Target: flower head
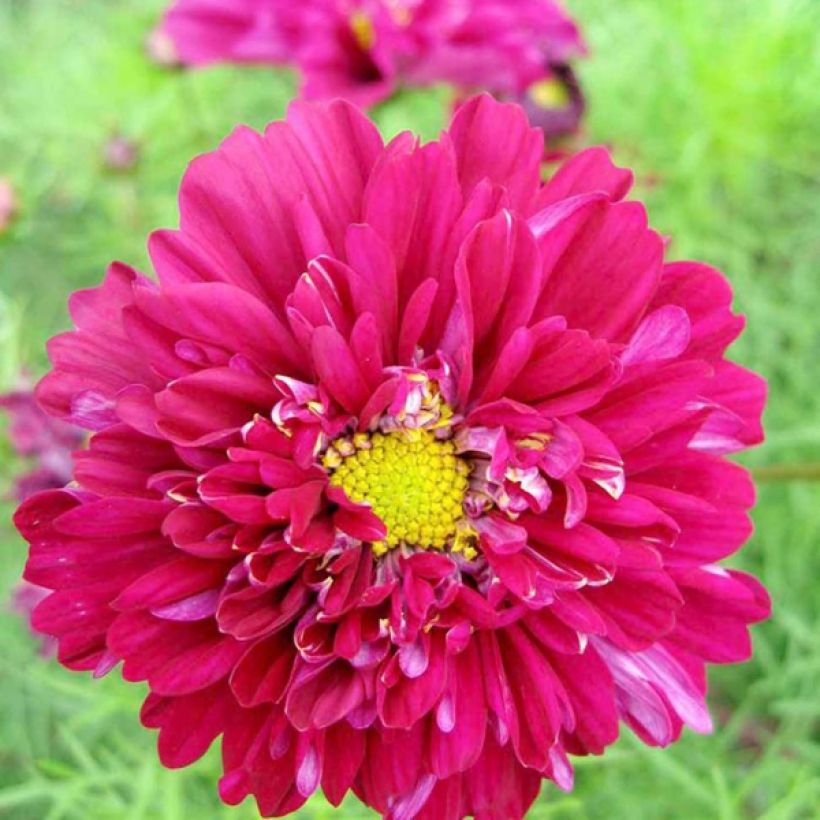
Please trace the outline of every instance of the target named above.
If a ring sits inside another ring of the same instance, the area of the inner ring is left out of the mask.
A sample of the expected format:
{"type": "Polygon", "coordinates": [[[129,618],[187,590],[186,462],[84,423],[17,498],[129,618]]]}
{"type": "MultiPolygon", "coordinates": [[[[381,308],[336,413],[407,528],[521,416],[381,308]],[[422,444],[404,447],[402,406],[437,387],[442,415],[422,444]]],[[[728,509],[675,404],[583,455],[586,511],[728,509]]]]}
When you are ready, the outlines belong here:
{"type": "Polygon", "coordinates": [[[292,50],[286,19],[291,0],[176,0],[166,13],[162,23],[150,34],[147,45],[148,52],[157,63],[172,66],[178,64],[201,66],[223,61],[242,63],[279,63],[289,60],[292,50]]]}
{"type": "Polygon", "coordinates": [[[564,138],[577,133],[586,108],[586,100],[575,72],[569,64],[559,63],[551,66],[548,76],[534,83],[516,98],[528,114],[531,124],[544,132],[546,144],[552,145],[564,138]]]}
{"type": "Polygon", "coordinates": [[[52,637],[44,635],[36,630],[32,623],[33,612],[40,603],[52,592],[45,588],[37,586],[22,579],[14,588],[11,593],[10,610],[21,617],[25,622],[31,635],[39,647],[39,654],[44,657],[50,657],[56,654],[57,646],[57,641],[52,637]]]}
{"type": "Polygon", "coordinates": [[[143,46],[145,56],[156,65],[168,69],[182,68],[173,39],[161,26],[157,26],[147,34],[143,46]]]}
{"type": "Polygon", "coordinates": [[[0,237],[8,229],[14,219],[17,215],[19,208],[18,198],[15,189],[8,179],[0,177],[0,237]]]}
{"type": "Polygon", "coordinates": [[[303,75],[302,96],[315,99],[345,98],[366,106],[387,98],[398,86],[450,83],[462,89],[490,90],[498,94],[519,94],[532,84],[550,76],[550,64],[561,64],[585,52],[576,24],[554,0],[519,0],[514,4],[500,0],[306,0],[296,3],[284,0],[177,0],[166,15],[160,30],[170,38],[183,62],[198,66],[217,61],[294,63],[303,75]]]}
{"type": "MultiPolygon", "coordinates": [[[[32,464],[30,469],[15,478],[13,496],[21,502],[41,491],[65,487],[72,479],[72,451],[82,445],[85,431],[63,421],[50,417],[38,407],[27,376],[22,375],[19,389],[0,396],[0,408],[8,417],[8,436],[15,453],[32,464]]],[[[39,633],[31,625],[32,610],[49,594],[49,590],[21,580],[12,591],[10,608],[24,618],[32,633],[41,642],[41,655],[52,655],[56,649],[56,641],[39,633]]]]}
{"type": "Polygon", "coordinates": [[[81,446],[84,438],[84,431],[75,426],[49,416],[40,409],[28,382],[24,377],[20,388],[0,396],[0,410],[5,412],[9,419],[8,434],[12,446],[18,455],[31,462],[33,468],[18,477],[15,483],[14,495],[20,502],[42,490],[64,487],[72,479],[72,451],[81,446]]]}
{"type": "Polygon", "coordinates": [[[59,638],[59,659],[69,668],[105,673],[122,660],[125,679],[149,683],[142,722],[159,730],[159,755],[166,766],[186,766],[222,736],[222,799],[233,804],[253,793],[264,816],[294,812],[318,787],[336,805],[350,789],[375,810],[393,818],[521,818],[546,778],[571,789],[570,755],[599,754],[615,740],[621,720],[650,745],[667,745],[688,725],[698,732],[711,728],[704,701],[705,663],[739,661],[750,654],[747,624],[766,617],[769,601],[756,580],[717,565],[748,538],[753,488],[746,472],[722,457],[760,440],[764,382],[722,356],[743,327],[722,274],[698,263],[663,263],[664,244],[636,202],[622,202],[632,179],[597,148],[579,154],[543,186],[539,173],[544,140],[520,108],[480,96],[462,106],[440,141],[424,145],[405,133],[385,146],[371,123],[348,103],[298,104],[262,135],[241,127],[215,152],[195,160],[181,185],[181,229],[156,233],[149,244],[158,282],[116,263],[100,288],[73,295],[74,331],[51,341],[52,370],[37,391],[48,412],[94,431],[87,449],[76,456],[73,486],[41,494],[20,507],[15,522],[32,545],[26,578],[54,591],[35,611],[34,626],[59,638]]]}
{"type": "Polygon", "coordinates": [[[104,168],[109,171],[124,173],[132,171],[139,163],[141,151],[141,147],[139,142],[116,131],[107,139],[102,148],[102,160],[104,168]]]}

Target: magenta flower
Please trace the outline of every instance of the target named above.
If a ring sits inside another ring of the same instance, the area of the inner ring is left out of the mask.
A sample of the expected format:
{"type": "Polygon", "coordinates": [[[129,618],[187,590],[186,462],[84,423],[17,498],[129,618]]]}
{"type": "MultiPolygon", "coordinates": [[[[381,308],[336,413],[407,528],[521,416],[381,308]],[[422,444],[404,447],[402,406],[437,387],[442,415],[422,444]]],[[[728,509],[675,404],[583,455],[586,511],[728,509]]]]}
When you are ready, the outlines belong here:
{"type": "Polygon", "coordinates": [[[571,136],[578,132],[586,107],[586,100],[575,72],[569,64],[555,64],[550,67],[550,74],[547,78],[535,83],[514,99],[522,105],[527,113],[531,124],[543,131],[547,145],[551,146],[563,138],[571,136]]]}
{"type": "Polygon", "coordinates": [[[177,0],[166,13],[162,25],[149,37],[149,53],[158,57],[157,62],[171,64],[177,61],[187,65],[200,66],[223,61],[243,63],[279,63],[289,60],[292,48],[282,18],[292,0],[177,0]]]}
{"type": "Polygon", "coordinates": [[[34,627],[32,622],[34,609],[50,594],[51,590],[32,584],[22,579],[14,588],[11,593],[11,611],[22,617],[35,641],[39,646],[39,654],[44,657],[49,657],[55,655],[57,650],[57,641],[52,637],[38,632],[34,627]]]}
{"type": "Polygon", "coordinates": [[[9,180],[0,176],[0,236],[5,233],[17,215],[19,210],[19,204],[17,195],[15,189],[9,180]]]}
{"type": "Polygon", "coordinates": [[[139,142],[121,133],[115,132],[107,139],[102,148],[102,160],[104,168],[109,171],[121,173],[126,173],[134,170],[140,161],[141,151],[141,146],[139,142]]]}
{"type": "MultiPolygon", "coordinates": [[[[542,130],[545,140],[545,162],[556,162],[567,158],[571,150],[571,144],[567,139],[578,134],[586,107],[586,100],[577,77],[570,65],[565,63],[549,65],[547,75],[524,90],[519,92],[496,94],[500,99],[521,105],[527,114],[531,125],[542,130]]],[[[456,96],[453,106],[455,111],[470,96],[456,96]]]]}
{"type": "Polygon", "coordinates": [[[552,66],[562,66],[587,52],[577,24],[555,0],[522,0],[512,5],[506,0],[471,0],[465,3],[437,3],[450,11],[450,26],[437,38],[430,36],[431,47],[414,69],[413,75],[415,83],[449,82],[462,89],[487,90],[499,96],[521,94],[535,83],[554,76],[552,66]]]}
{"type": "Polygon", "coordinates": [[[100,288],[75,294],[70,305],[77,329],[50,342],[53,370],[38,387],[48,412],[94,431],[88,449],[76,455],[73,487],[41,494],[20,507],[15,522],[31,544],[26,579],[55,591],[35,611],[35,626],[59,638],[59,659],[69,668],[103,674],[122,661],[125,679],[149,683],[142,722],[159,730],[159,754],[166,766],[186,766],[222,736],[222,799],[234,804],[253,794],[264,816],[292,813],[319,787],[334,805],[350,790],[389,818],[521,818],[546,778],[572,788],[571,755],[601,754],[625,723],[649,745],[669,745],[686,725],[702,733],[712,728],[705,702],[705,664],[740,661],[751,653],[747,624],[767,617],[769,600],[755,579],[717,565],[749,537],[753,486],[745,470],[722,457],[759,441],[764,382],[722,356],[742,328],[724,276],[704,264],[663,262],[664,246],[637,202],[622,202],[632,179],[597,148],[576,156],[544,186],[539,178],[544,139],[520,108],[480,96],[462,106],[439,142],[423,145],[406,133],[385,146],[371,123],[348,103],[298,104],[262,135],[241,127],[215,152],[195,160],[181,185],[181,229],[156,233],[149,243],[159,282],[115,263],[100,288]]]}
{"type": "Polygon", "coordinates": [[[218,61],[296,64],[303,75],[302,96],[314,99],[342,97],[367,106],[386,98],[400,85],[425,85],[444,82],[466,89],[487,89],[499,94],[518,94],[550,74],[549,65],[562,63],[585,52],[576,24],[554,0],[519,0],[513,5],[503,0],[305,0],[177,0],[165,17],[161,29],[174,44],[182,62],[198,66],[218,61]]]}
{"type": "Polygon", "coordinates": [[[32,464],[31,469],[17,477],[13,494],[20,502],[42,490],[64,487],[72,478],[72,451],[81,446],[84,438],[84,431],[72,425],[51,417],[39,408],[32,391],[27,385],[16,390],[0,396],[0,407],[9,417],[8,435],[15,452],[32,464]]]}
{"type": "MultiPolygon", "coordinates": [[[[41,491],[64,487],[72,478],[72,451],[81,446],[85,432],[74,426],[50,417],[39,408],[25,376],[21,380],[21,387],[14,391],[0,396],[0,407],[9,418],[8,432],[9,440],[17,454],[32,463],[32,468],[16,477],[13,496],[21,502],[41,491]]],[[[51,591],[21,580],[12,592],[11,610],[24,617],[32,633],[41,643],[41,655],[51,655],[57,649],[55,640],[41,634],[31,625],[32,611],[51,591]]]]}

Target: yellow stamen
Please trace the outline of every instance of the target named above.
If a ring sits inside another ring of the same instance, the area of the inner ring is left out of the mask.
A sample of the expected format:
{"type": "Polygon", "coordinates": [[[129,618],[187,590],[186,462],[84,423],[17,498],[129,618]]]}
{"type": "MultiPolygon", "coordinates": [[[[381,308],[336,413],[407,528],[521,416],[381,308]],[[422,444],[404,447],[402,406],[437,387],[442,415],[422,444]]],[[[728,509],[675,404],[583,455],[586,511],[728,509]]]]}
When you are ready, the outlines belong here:
{"type": "Polygon", "coordinates": [[[546,445],[550,442],[552,438],[549,434],[543,433],[533,433],[526,438],[520,439],[516,442],[517,446],[527,449],[541,451],[545,449],[546,445]]]}
{"type": "Polygon", "coordinates": [[[468,560],[473,560],[478,554],[476,547],[479,535],[477,530],[465,520],[458,524],[451,551],[461,553],[468,560]]]}
{"type": "Polygon", "coordinates": [[[332,447],[329,447],[325,453],[322,460],[323,466],[327,469],[334,469],[341,465],[342,461],[342,457],[338,451],[332,447]]]}
{"type": "Polygon", "coordinates": [[[564,84],[555,79],[548,78],[535,83],[528,88],[528,93],[533,102],[541,108],[548,109],[559,109],[567,107],[571,103],[569,93],[564,84]]]}
{"type": "Polygon", "coordinates": [[[362,50],[369,51],[375,45],[376,37],[376,30],[373,22],[370,16],[363,10],[359,9],[352,12],[349,19],[349,25],[355,40],[362,50]]]}
{"type": "MultiPolygon", "coordinates": [[[[335,466],[336,457],[325,458],[325,466],[333,470],[330,483],[343,489],[352,501],[369,504],[387,528],[386,539],[372,545],[374,554],[381,557],[390,549],[403,545],[460,552],[469,559],[476,557],[476,532],[464,522],[463,500],[469,486],[469,465],[456,455],[454,442],[438,440],[432,431],[421,429],[402,429],[388,434],[377,432],[368,437],[366,449],[358,439],[358,449],[335,466]]],[[[333,452],[345,455],[346,448],[334,441],[333,452]]]]}
{"type": "Polygon", "coordinates": [[[369,449],[371,445],[370,444],[370,438],[368,434],[364,433],[356,433],[353,437],[353,442],[354,446],[358,449],[369,449]]]}

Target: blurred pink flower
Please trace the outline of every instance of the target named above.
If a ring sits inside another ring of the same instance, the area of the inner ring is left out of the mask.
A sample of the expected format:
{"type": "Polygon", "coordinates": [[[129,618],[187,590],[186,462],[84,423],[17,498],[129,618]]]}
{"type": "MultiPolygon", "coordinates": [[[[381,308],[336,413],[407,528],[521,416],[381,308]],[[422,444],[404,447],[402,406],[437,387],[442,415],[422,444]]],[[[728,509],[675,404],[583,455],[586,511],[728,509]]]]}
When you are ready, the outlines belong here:
{"type": "Polygon", "coordinates": [[[104,167],[108,170],[116,172],[127,172],[133,170],[139,162],[141,150],[140,143],[120,133],[113,133],[103,145],[102,156],[104,167]]]}
{"type": "Polygon", "coordinates": [[[177,0],[166,13],[162,23],[149,38],[150,51],[161,58],[159,62],[171,63],[176,61],[185,65],[202,66],[218,62],[280,63],[289,61],[293,54],[293,43],[289,29],[290,8],[303,5],[289,0],[177,0]]]}
{"type": "MultiPolygon", "coordinates": [[[[569,64],[550,64],[545,76],[522,91],[497,95],[501,100],[515,102],[524,108],[532,125],[543,132],[545,140],[545,162],[557,162],[567,158],[573,146],[566,139],[578,135],[581,123],[586,107],[586,101],[575,72],[569,64]]],[[[460,94],[455,97],[453,107],[455,111],[468,96],[460,94]]]]}
{"type": "Polygon", "coordinates": [[[561,140],[577,133],[586,108],[586,100],[575,72],[569,64],[551,64],[549,76],[537,82],[513,99],[521,104],[527,113],[531,124],[543,131],[548,148],[552,150],[559,145],[561,140]]]}
{"type": "Polygon", "coordinates": [[[563,64],[585,51],[577,26],[555,0],[518,0],[514,5],[504,0],[302,0],[177,0],[166,16],[161,29],[174,42],[181,61],[198,66],[217,61],[295,63],[302,75],[302,96],[312,99],[343,97],[366,107],[386,98],[400,86],[450,83],[464,90],[489,90],[498,95],[518,94],[549,74],[550,64],[563,64]]]}
{"type": "Polygon", "coordinates": [[[253,794],[265,817],[295,812],[319,787],[336,806],[350,790],[388,818],[517,820],[529,809],[546,777],[565,790],[574,785],[570,755],[601,754],[616,738],[622,721],[650,746],[673,743],[684,729],[711,731],[705,697],[707,664],[737,662],[751,655],[748,625],[768,616],[769,598],[757,580],[719,565],[749,538],[754,489],[747,471],[724,457],[760,441],[765,383],[724,356],[743,326],[722,273],[701,263],[664,261],[664,245],[639,202],[624,201],[633,179],[599,148],[580,153],[542,184],[543,133],[530,127],[523,109],[482,96],[464,103],[439,141],[423,145],[408,132],[384,145],[374,125],[349,103],[297,104],[262,135],[241,127],[216,151],[193,161],[181,185],[181,229],[155,233],[149,242],[157,279],[115,263],[100,287],[72,296],[75,330],[50,342],[53,369],[37,388],[47,412],[94,432],[86,449],[75,455],[74,484],[29,498],[14,519],[31,546],[26,579],[54,591],[35,609],[34,626],[58,638],[61,663],[102,676],[121,661],[125,679],[149,683],[141,720],[159,731],[159,756],[168,767],[188,766],[222,736],[221,798],[232,805],[253,794]]]}
{"type": "Polygon", "coordinates": [[[148,34],[145,40],[144,47],[145,53],[149,60],[159,66],[167,68],[178,68],[182,65],[177,53],[176,47],[171,37],[161,27],[157,27],[148,34]]]}
{"type": "Polygon", "coordinates": [[[81,446],[85,433],[76,426],[54,418],[43,412],[36,402],[33,391],[27,385],[0,396],[0,407],[9,418],[8,433],[11,444],[18,455],[29,461],[30,468],[20,474],[15,481],[14,496],[21,501],[42,490],[64,487],[71,479],[72,467],[71,455],[73,450],[81,446]]]}
{"type": "Polygon", "coordinates": [[[32,618],[34,609],[50,594],[51,590],[32,584],[22,579],[12,590],[11,603],[11,610],[21,616],[25,621],[32,635],[38,641],[40,654],[46,657],[56,655],[58,642],[55,638],[39,632],[33,627],[32,618]]]}
{"type": "Polygon", "coordinates": [[[19,207],[17,196],[14,187],[8,179],[0,177],[0,236],[6,231],[17,214],[19,207]]]}
{"type": "MultiPolygon", "coordinates": [[[[64,487],[71,479],[71,452],[82,444],[84,432],[76,427],[48,416],[38,407],[30,387],[24,386],[17,390],[0,396],[0,406],[9,417],[8,433],[12,445],[17,454],[33,462],[32,468],[18,476],[15,482],[14,495],[20,502],[42,490],[64,487]]],[[[33,634],[42,641],[41,653],[45,655],[53,654],[56,650],[56,640],[37,631],[31,625],[32,611],[51,591],[22,580],[12,592],[12,609],[24,617],[33,634]]],[[[21,381],[26,384],[25,376],[21,381]]]]}

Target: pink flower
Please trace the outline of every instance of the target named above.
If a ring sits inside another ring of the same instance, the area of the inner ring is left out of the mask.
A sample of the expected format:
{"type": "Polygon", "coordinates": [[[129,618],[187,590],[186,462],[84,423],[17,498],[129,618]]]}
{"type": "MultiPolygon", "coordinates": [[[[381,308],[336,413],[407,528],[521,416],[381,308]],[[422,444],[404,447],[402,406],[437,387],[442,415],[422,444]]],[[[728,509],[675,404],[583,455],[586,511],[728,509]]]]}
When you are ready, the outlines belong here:
{"type": "MultiPolygon", "coordinates": [[[[14,391],[0,396],[0,407],[9,417],[8,436],[16,454],[33,463],[32,468],[16,478],[13,495],[18,501],[23,501],[41,491],[64,487],[72,478],[72,451],[81,446],[85,433],[78,428],[49,416],[38,407],[26,376],[21,377],[21,387],[14,391]]],[[[41,641],[41,655],[52,655],[56,650],[56,641],[37,632],[31,625],[32,611],[51,591],[22,580],[12,592],[11,609],[24,617],[33,635],[41,641]]]]}
{"type": "Polygon", "coordinates": [[[139,142],[116,131],[105,142],[102,149],[102,159],[105,169],[113,172],[126,173],[132,171],[139,164],[141,152],[141,146],[139,142]]]}
{"type": "Polygon", "coordinates": [[[547,145],[551,147],[563,138],[572,136],[578,132],[586,107],[586,100],[576,74],[569,64],[563,63],[550,66],[550,75],[533,85],[513,99],[521,104],[527,113],[531,124],[543,131],[547,145]]]}
{"type": "Polygon", "coordinates": [[[81,429],[49,416],[38,407],[34,395],[24,379],[22,388],[0,396],[0,407],[9,417],[8,435],[15,452],[32,463],[32,468],[18,477],[15,484],[14,496],[21,501],[42,490],[64,487],[72,478],[72,451],[81,446],[85,435],[81,429]]]}
{"type": "Polygon", "coordinates": [[[470,0],[457,3],[442,2],[437,5],[450,9],[449,24],[437,39],[431,36],[431,48],[413,69],[414,82],[420,84],[440,82],[452,83],[462,89],[487,90],[501,96],[522,93],[533,84],[553,75],[550,66],[560,66],[586,53],[586,47],[577,25],[559,3],[552,0],[524,0],[511,4],[505,0],[470,0]]]}
{"type": "Polygon", "coordinates": [[[302,96],[314,99],[345,98],[366,106],[387,98],[400,85],[427,85],[446,81],[463,89],[488,89],[498,94],[518,94],[549,75],[551,64],[563,64],[585,51],[576,25],[554,0],[519,0],[513,5],[503,0],[305,0],[177,0],[165,17],[161,30],[170,37],[182,62],[199,66],[217,61],[295,63],[303,75],[302,96]]]}
{"type": "MultiPolygon", "coordinates": [[[[545,140],[545,162],[553,163],[567,158],[572,144],[567,139],[578,135],[586,106],[586,100],[575,72],[568,63],[555,63],[549,65],[543,77],[523,90],[497,94],[500,99],[520,104],[527,113],[531,125],[542,130],[545,140]]],[[[457,95],[453,107],[455,111],[469,95],[457,95]]]]}
{"type": "Polygon", "coordinates": [[[75,294],[70,305],[77,329],[50,342],[53,369],[37,390],[48,412],[94,431],[88,448],[76,456],[73,488],[42,493],[21,506],[15,521],[32,546],[25,578],[55,591],[35,610],[35,627],[58,637],[61,663],[100,676],[122,661],[124,678],[150,686],[141,720],[159,731],[159,755],[168,767],[189,765],[221,735],[224,770],[219,792],[228,804],[254,795],[264,816],[292,813],[319,787],[334,805],[351,789],[372,808],[391,818],[521,818],[548,777],[564,790],[573,787],[569,755],[599,754],[616,739],[621,721],[652,746],[672,743],[686,725],[702,733],[712,728],[705,703],[705,666],[749,657],[748,624],[767,617],[769,600],[755,579],[717,565],[748,539],[754,491],[747,472],[723,457],[761,440],[762,379],[723,358],[742,326],[723,275],[704,264],[663,262],[664,245],[639,203],[623,201],[632,179],[597,148],[576,156],[544,186],[539,178],[544,139],[519,108],[479,97],[462,106],[440,141],[425,145],[404,133],[385,146],[371,122],[347,103],[298,104],[262,135],[241,127],[215,152],[195,160],[181,185],[181,229],[155,233],[149,247],[159,282],[115,263],[100,288],[75,294]]]}
{"type": "Polygon", "coordinates": [[[18,197],[14,188],[8,179],[0,177],[0,237],[8,229],[18,213],[19,209],[18,197]]]}
{"type": "Polygon", "coordinates": [[[279,63],[289,60],[291,53],[291,44],[285,39],[286,31],[281,20],[292,0],[177,0],[168,11],[160,27],[154,31],[149,39],[149,52],[157,57],[157,62],[171,65],[178,61],[186,65],[201,66],[222,61],[245,63],[279,63]]]}
{"type": "Polygon", "coordinates": [[[43,635],[34,628],[32,622],[33,610],[50,594],[50,590],[37,586],[22,579],[13,589],[11,595],[11,611],[22,617],[28,627],[31,634],[39,645],[39,654],[44,657],[49,657],[55,655],[57,650],[57,641],[52,637],[43,635]]]}

